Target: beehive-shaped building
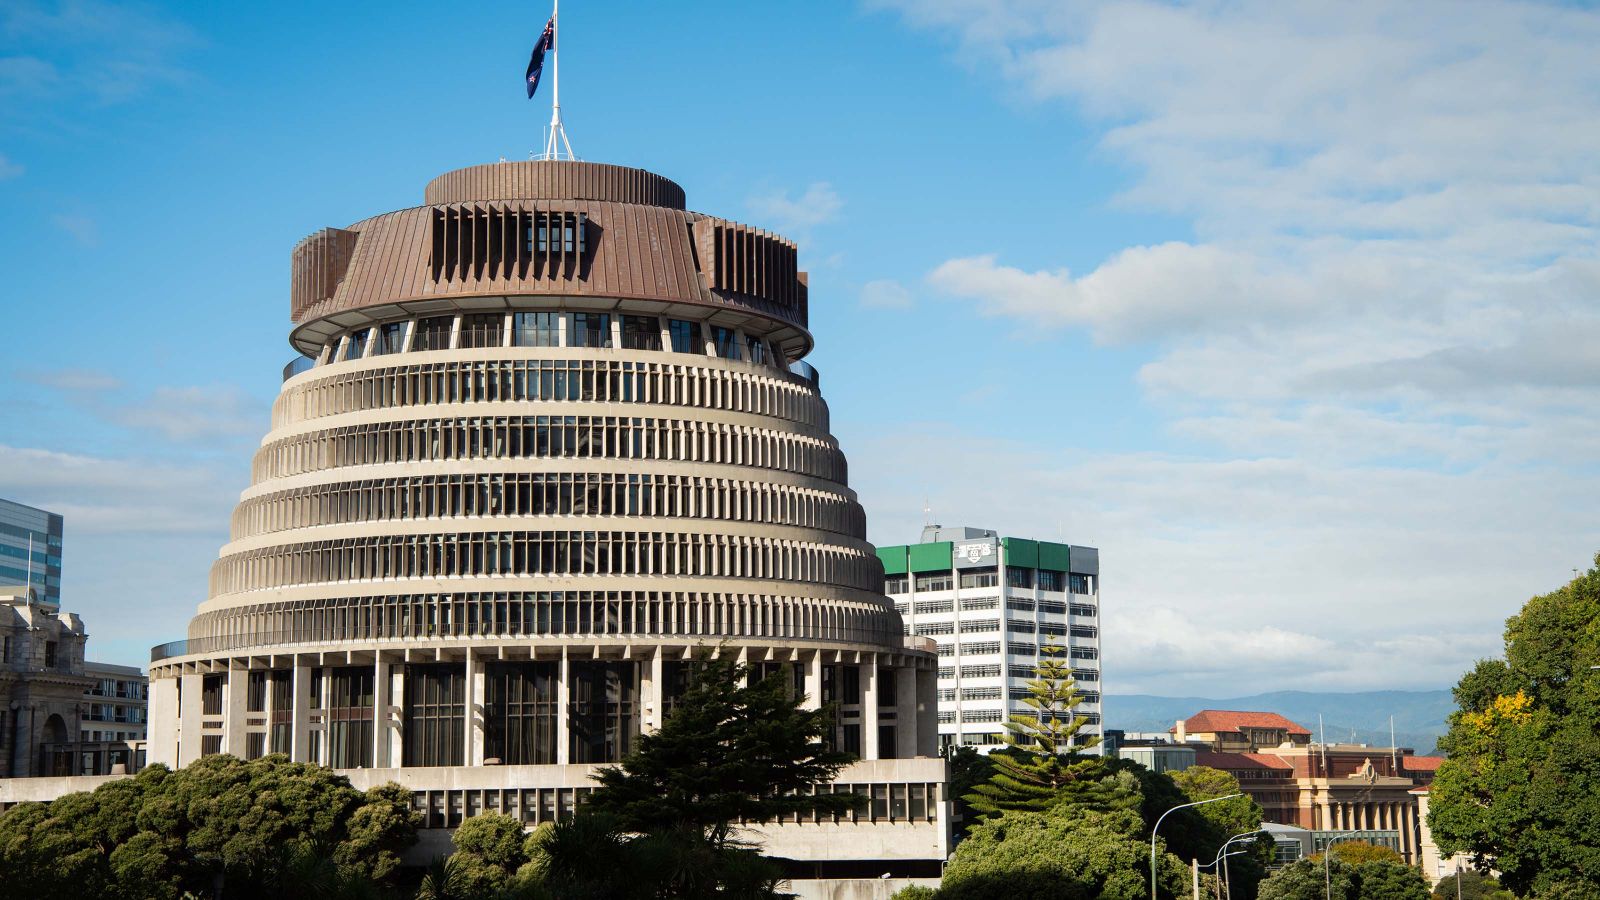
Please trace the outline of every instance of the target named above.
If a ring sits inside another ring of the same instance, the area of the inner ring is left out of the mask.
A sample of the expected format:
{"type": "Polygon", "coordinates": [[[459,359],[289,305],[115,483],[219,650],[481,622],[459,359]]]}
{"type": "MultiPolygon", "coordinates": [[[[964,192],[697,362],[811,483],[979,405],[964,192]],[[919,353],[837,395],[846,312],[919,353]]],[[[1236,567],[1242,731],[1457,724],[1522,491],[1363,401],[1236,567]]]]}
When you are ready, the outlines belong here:
{"type": "Polygon", "coordinates": [[[670,712],[697,648],[737,654],[761,674],[782,673],[809,702],[838,709],[832,741],[862,758],[842,779],[875,800],[860,818],[779,826],[774,833],[803,833],[795,858],[937,858],[944,847],[936,740],[936,659],[926,639],[904,637],[853,491],[808,354],[807,285],[793,243],[767,231],[686,210],[681,187],[644,170],[572,161],[490,163],[444,174],[427,185],[424,205],[313,233],[292,251],[291,342],[296,350],[210,585],[186,638],[152,652],[150,759],[180,765],[217,751],[248,757],[277,752],[347,770],[358,783],[396,778],[414,788],[433,828],[492,807],[535,822],[568,814],[589,784],[590,765],[614,762],[670,712]],[[858,843],[843,857],[803,835],[865,825],[913,825],[884,831],[900,850],[858,843]]]}

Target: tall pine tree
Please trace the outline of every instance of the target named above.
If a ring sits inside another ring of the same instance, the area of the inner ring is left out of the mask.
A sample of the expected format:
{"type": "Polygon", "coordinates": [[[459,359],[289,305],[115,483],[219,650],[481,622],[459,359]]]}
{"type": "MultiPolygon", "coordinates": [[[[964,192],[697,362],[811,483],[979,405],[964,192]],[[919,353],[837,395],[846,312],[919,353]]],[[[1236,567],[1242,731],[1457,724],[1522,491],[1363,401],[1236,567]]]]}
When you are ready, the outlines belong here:
{"type": "Polygon", "coordinates": [[[705,840],[718,849],[726,846],[734,822],[767,823],[783,815],[846,812],[865,802],[859,795],[813,792],[813,786],[828,784],[854,756],[831,749],[821,741],[832,724],[831,710],[803,710],[801,697],[794,696],[786,679],[776,674],[751,685],[746,667],[729,658],[702,656],[696,663],[691,684],[661,728],[641,738],[636,749],[616,767],[603,768],[595,777],[601,784],[583,805],[586,810],[612,817],[625,833],[673,833],[705,840]]]}
{"type": "Polygon", "coordinates": [[[978,813],[995,814],[1008,810],[1044,811],[1062,800],[1063,791],[1075,782],[1097,777],[1103,764],[1101,758],[1082,756],[1078,753],[1099,744],[1098,738],[1080,739],[1077,734],[1088,722],[1087,718],[1074,712],[1083,699],[1078,691],[1063,647],[1048,646],[1041,648],[1041,658],[1035,669],[1036,678],[1026,683],[1030,695],[1022,701],[1036,712],[1012,715],[1006,725],[1008,732],[1002,736],[1007,748],[992,755],[995,769],[989,781],[979,785],[965,798],[978,813]]]}

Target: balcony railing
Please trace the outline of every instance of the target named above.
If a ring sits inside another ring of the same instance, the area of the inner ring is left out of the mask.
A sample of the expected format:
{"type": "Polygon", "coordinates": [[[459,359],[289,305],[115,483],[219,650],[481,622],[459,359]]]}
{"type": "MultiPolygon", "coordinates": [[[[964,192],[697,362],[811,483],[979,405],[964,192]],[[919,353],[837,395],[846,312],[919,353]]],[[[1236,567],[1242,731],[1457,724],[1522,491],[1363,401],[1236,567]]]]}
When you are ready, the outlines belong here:
{"type": "Polygon", "coordinates": [[[310,370],[315,366],[315,359],[302,355],[293,359],[283,367],[282,380],[286,381],[294,376],[310,370]]]}
{"type": "Polygon", "coordinates": [[[789,372],[794,375],[808,382],[815,388],[820,389],[820,374],[815,367],[801,360],[797,360],[789,364],[789,372]]]}
{"type": "Polygon", "coordinates": [[[174,657],[188,654],[188,640],[176,640],[151,648],[151,661],[155,662],[174,657]]]}

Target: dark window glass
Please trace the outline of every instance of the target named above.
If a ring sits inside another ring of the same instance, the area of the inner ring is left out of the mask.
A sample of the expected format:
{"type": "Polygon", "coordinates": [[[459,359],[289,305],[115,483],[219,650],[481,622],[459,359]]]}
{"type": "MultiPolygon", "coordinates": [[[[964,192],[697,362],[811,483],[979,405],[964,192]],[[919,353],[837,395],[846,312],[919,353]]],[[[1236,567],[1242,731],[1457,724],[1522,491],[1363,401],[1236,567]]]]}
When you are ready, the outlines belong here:
{"type": "Polygon", "coordinates": [[[445,350],[450,348],[451,333],[453,329],[453,317],[447,316],[421,318],[417,324],[417,328],[413,343],[413,349],[418,351],[445,350]]]}
{"type": "Polygon", "coordinates": [[[738,359],[738,347],[736,339],[736,332],[732,329],[719,326],[712,326],[712,338],[715,345],[715,355],[725,358],[738,359]]]}
{"type": "Polygon", "coordinates": [[[266,708],[266,693],[268,672],[264,671],[252,671],[247,673],[247,698],[246,711],[254,713],[264,712],[266,708]]]}
{"type": "Polygon", "coordinates": [[[263,732],[251,732],[246,735],[246,759],[258,759],[265,755],[266,739],[267,735],[263,732]]]}
{"type": "Polygon", "coordinates": [[[371,333],[371,329],[363,328],[350,333],[346,342],[344,359],[349,360],[359,359],[365,355],[368,341],[371,333]]]}
{"type": "Polygon", "coordinates": [[[203,675],[202,686],[202,714],[210,716],[223,714],[223,694],[226,683],[226,676],[221,674],[203,675]]]}
{"type": "Polygon", "coordinates": [[[1035,571],[1029,568],[1013,566],[1007,566],[1007,584],[1012,587],[1023,588],[1033,588],[1035,571]]]}
{"type": "MultiPolygon", "coordinates": [[[[879,757],[885,759],[897,758],[897,731],[895,725],[880,725],[878,729],[879,751],[879,757]]],[[[896,818],[904,818],[902,813],[896,818]]]]}
{"type": "Polygon", "coordinates": [[[406,335],[407,323],[390,323],[380,326],[376,345],[373,350],[374,355],[384,355],[398,353],[404,350],[404,346],[406,335]]]}
{"type": "Polygon", "coordinates": [[[212,755],[221,753],[222,741],[222,735],[218,734],[211,734],[209,735],[203,735],[201,739],[201,756],[212,755]]]}
{"type": "Polygon", "coordinates": [[[1064,589],[1065,581],[1065,573],[1058,571],[1040,569],[1038,573],[1038,588],[1041,590],[1059,592],[1064,589]]]}
{"type": "Polygon", "coordinates": [[[45,668],[54,669],[57,664],[57,643],[52,641],[45,642],[45,668]]]}
{"type": "Polygon", "coordinates": [[[464,763],[466,681],[464,664],[428,664],[406,666],[406,697],[403,757],[405,766],[458,766],[464,763]]]}
{"type": "Polygon", "coordinates": [[[334,768],[358,768],[371,766],[374,739],[373,703],[374,669],[369,667],[332,668],[329,683],[327,719],[329,765],[334,768]]]}
{"type": "Polygon", "coordinates": [[[461,329],[459,345],[463,348],[499,347],[503,344],[504,316],[498,313],[476,314],[464,316],[461,329]]]}
{"type": "Polygon", "coordinates": [[[1070,574],[1069,579],[1071,593],[1086,594],[1092,593],[1090,581],[1091,576],[1082,574],[1070,574]]]}
{"type": "Polygon", "coordinates": [[[672,345],[671,349],[675,352],[704,355],[705,349],[700,324],[695,322],[673,319],[668,321],[668,327],[672,345]]]}
{"type": "Polygon", "coordinates": [[[860,669],[854,665],[846,665],[841,667],[841,694],[840,701],[844,704],[861,704],[860,669]]]}
{"type": "Polygon", "coordinates": [[[559,345],[559,314],[550,312],[516,313],[513,320],[513,337],[515,346],[534,347],[550,347],[559,345]]]}
{"type": "Polygon", "coordinates": [[[770,361],[770,355],[764,341],[756,336],[747,336],[746,340],[747,352],[747,358],[751,363],[766,364],[770,361]]]}
{"type": "Polygon", "coordinates": [[[558,663],[508,663],[490,664],[486,670],[485,759],[497,759],[504,765],[551,764],[556,761],[558,663]]]}
{"type": "Polygon", "coordinates": [[[574,313],[572,317],[572,346],[606,348],[611,347],[611,318],[609,314],[595,313],[574,313]]]}
{"type": "Polygon", "coordinates": [[[622,319],[622,337],[624,349],[661,350],[661,337],[658,318],[624,315],[622,319]]]}
{"type": "Polygon", "coordinates": [[[631,750],[639,729],[637,702],[637,666],[630,662],[575,662],[569,664],[572,682],[570,700],[571,763],[602,763],[617,762],[631,750]]]}

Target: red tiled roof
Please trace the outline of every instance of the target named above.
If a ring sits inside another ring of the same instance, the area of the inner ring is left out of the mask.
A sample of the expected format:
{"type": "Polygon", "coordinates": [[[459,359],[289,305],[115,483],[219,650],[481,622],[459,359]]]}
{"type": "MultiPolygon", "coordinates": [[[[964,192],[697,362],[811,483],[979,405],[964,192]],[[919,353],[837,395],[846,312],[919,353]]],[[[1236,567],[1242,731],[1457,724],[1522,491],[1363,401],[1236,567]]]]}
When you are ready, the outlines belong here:
{"type": "Polygon", "coordinates": [[[1445,758],[1441,756],[1402,756],[1400,760],[1402,768],[1407,771],[1415,772],[1436,771],[1445,758]]]}
{"type": "MultiPolygon", "coordinates": [[[[1269,729],[1285,729],[1289,734],[1310,736],[1310,731],[1276,713],[1252,711],[1209,710],[1201,711],[1184,722],[1188,733],[1219,733],[1236,732],[1245,727],[1269,729]]],[[[1168,731],[1176,732],[1175,726],[1168,731]]]]}
{"type": "Polygon", "coordinates": [[[1268,769],[1275,770],[1292,770],[1292,764],[1275,755],[1259,753],[1233,753],[1205,750],[1196,750],[1196,765],[1209,767],[1225,771],[1235,771],[1268,769]]]}

